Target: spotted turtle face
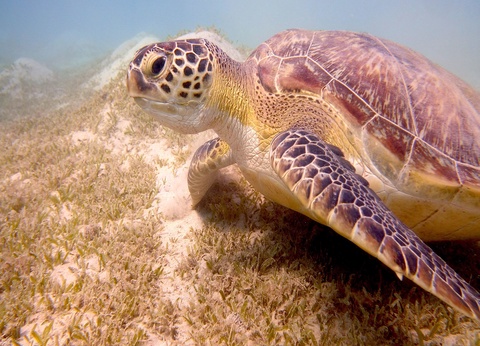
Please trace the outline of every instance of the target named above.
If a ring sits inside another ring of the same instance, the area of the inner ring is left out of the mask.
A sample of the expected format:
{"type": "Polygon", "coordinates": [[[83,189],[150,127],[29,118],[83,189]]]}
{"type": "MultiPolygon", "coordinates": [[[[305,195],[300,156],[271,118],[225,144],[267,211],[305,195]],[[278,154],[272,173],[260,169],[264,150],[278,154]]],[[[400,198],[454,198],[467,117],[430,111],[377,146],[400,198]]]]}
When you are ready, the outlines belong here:
{"type": "Polygon", "coordinates": [[[151,44],[138,50],[130,64],[127,76],[127,87],[129,95],[146,111],[161,118],[162,123],[181,132],[193,132],[187,129],[177,128],[183,126],[182,122],[187,122],[187,125],[194,125],[195,119],[189,119],[190,115],[199,109],[208,95],[209,89],[212,83],[213,57],[206,45],[205,39],[190,39],[185,40],[151,44]],[[173,126],[168,123],[173,122],[173,126]]]}

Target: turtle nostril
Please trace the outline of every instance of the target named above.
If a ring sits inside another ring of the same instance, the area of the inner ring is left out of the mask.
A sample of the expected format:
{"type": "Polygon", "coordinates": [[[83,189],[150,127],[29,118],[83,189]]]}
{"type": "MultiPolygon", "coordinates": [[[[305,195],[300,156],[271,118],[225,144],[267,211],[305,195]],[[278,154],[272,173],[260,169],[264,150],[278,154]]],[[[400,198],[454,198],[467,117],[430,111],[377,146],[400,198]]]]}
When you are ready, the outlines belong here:
{"type": "Polygon", "coordinates": [[[166,57],[163,56],[158,58],[153,62],[152,67],[152,73],[156,75],[160,73],[164,69],[166,60],[166,57]]]}

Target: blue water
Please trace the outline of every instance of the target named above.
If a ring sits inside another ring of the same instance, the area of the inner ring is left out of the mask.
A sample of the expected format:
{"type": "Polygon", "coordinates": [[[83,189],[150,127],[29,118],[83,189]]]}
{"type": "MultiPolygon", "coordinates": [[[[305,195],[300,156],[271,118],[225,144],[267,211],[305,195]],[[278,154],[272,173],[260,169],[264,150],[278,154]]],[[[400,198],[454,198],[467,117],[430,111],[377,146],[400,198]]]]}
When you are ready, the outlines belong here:
{"type": "Polygon", "coordinates": [[[253,48],[273,34],[286,28],[331,29],[362,31],[393,40],[417,50],[480,89],[480,0],[455,1],[443,0],[404,1],[366,0],[331,0],[327,1],[311,0],[258,0],[220,1],[183,0],[169,1],[156,0],[140,1],[46,0],[42,1],[24,0],[0,0],[0,67],[7,65],[20,57],[34,58],[52,68],[71,63],[87,61],[115,48],[123,42],[141,32],[147,32],[162,38],[175,34],[182,30],[193,30],[200,26],[215,26],[235,43],[243,44],[253,48]]]}

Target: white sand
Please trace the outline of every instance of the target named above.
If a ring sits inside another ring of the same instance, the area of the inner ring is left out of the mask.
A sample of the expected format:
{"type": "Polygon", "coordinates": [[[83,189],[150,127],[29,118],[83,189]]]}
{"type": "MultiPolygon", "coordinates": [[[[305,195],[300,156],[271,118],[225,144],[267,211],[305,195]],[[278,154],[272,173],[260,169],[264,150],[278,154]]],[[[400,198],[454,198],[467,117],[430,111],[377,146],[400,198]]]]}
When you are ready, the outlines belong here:
{"type": "Polygon", "coordinates": [[[45,66],[32,59],[23,57],[18,59],[10,66],[0,72],[0,94],[8,94],[9,97],[14,98],[22,97],[23,89],[27,86],[33,87],[53,81],[55,77],[54,73],[45,66]]]}
{"type": "MultiPolygon", "coordinates": [[[[160,219],[160,227],[157,235],[168,250],[162,259],[163,271],[158,299],[169,300],[180,308],[186,308],[196,296],[193,286],[189,280],[178,275],[178,267],[188,260],[189,252],[194,245],[192,231],[204,227],[204,221],[192,207],[190,194],[188,190],[187,179],[189,164],[194,152],[201,144],[215,136],[212,131],[190,136],[190,141],[182,148],[174,148],[166,138],[159,138],[155,141],[133,138],[128,132],[132,124],[130,120],[118,117],[112,129],[111,114],[118,116],[118,112],[112,108],[110,104],[106,104],[102,112],[102,119],[98,125],[98,132],[79,130],[72,132],[67,136],[73,146],[82,146],[89,142],[97,141],[113,154],[126,157],[120,169],[129,169],[129,156],[137,155],[153,166],[157,173],[156,185],[157,193],[151,206],[143,211],[143,217],[160,219]],[[179,151],[191,153],[185,163],[178,168],[174,163],[179,151]],[[163,162],[164,166],[157,163],[163,162]]],[[[98,72],[81,86],[98,90],[105,86],[120,73],[125,73],[129,62],[138,48],[159,40],[155,36],[140,34],[121,45],[96,67],[98,72]]],[[[108,269],[101,266],[98,257],[89,256],[81,266],[77,263],[78,254],[70,253],[64,263],[53,268],[50,277],[52,283],[61,286],[75,284],[81,276],[86,274],[95,280],[108,281],[110,276],[108,269]],[[81,267],[86,268],[83,273],[81,267]]],[[[205,31],[182,35],[179,39],[201,37],[210,40],[218,45],[236,60],[244,60],[243,56],[228,42],[217,34],[205,31]]],[[[60,335],[60,341],[65,341],[66,328],[74,318],[79,318],[75,312],[55,317],[51,327],[53,335],[60,335]]],[[[34,329],[39,333],[49,326],[37,323],[48,319],[44,312],[30,318],[28,324],[21,327],[20,335],[29,336],[34,329]]],[[[180,321],[176,324],[177,330],[177,343],[187,344],[193,332],[185,321],[180,321]]],[[[72,205],[65,203],[60,207],[49,210],[60,222],[66,222],[72,218],[72,205]]],[[[147,345],[169,344],[160,340],[156,334],[146,329],[149,338],[147,345]]],[[[94,236],[95,231],[91,225],[79,226],[79,230],[85,237],[94,236]]],[[[53,74],[47,70],[37,66],[38,78],[52,78],[53,74]]],[[[96,317],[92,314],[90,318],[84,314],[79,324],[87,324],[96,317]]],[[[10,177],[12,181],[22,179],[21,174],[10,177]]],[[[36,66],[34,62],[25,61],[28,66],[36,66]]],[[[131,220],[121,220],[126,224],[131,220]]]]}
{"type": "Polygon", "coordinates": [[[91,79],[84,84],[84,88],[92,88],[99,91],[102,88],[115,77],[120,73],[126,73],[126,69],[128,68],[128,64],[138,49],[150,43],[158,41],[158,38],[154,36],[141,33],[123,43],[99,64],[99,72],[94,75],[91,79]]]}

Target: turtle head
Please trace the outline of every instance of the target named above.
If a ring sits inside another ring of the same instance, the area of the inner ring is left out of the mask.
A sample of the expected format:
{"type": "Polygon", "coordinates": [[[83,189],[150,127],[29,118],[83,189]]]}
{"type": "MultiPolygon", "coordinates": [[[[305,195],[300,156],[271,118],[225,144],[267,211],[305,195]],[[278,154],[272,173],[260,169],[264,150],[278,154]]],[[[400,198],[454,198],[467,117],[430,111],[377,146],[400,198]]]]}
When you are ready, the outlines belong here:
{"type": "Polygon", "coordinates": [[[127,76],[127,87],[129,95],[134,98],[137,104],[148,113],[152,114],[164,125],[182,133],[195,133],[205,130],[208,126],[208,121],[203,118],[205,105],[205,100],[208,96],[212,80],[213,56],[208,47],[208,42],[202,39],[185,40],[151,44],[138,50],[130,64],[127,76]]]}

